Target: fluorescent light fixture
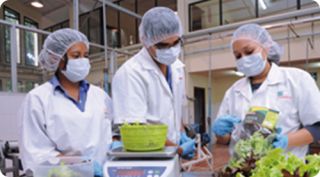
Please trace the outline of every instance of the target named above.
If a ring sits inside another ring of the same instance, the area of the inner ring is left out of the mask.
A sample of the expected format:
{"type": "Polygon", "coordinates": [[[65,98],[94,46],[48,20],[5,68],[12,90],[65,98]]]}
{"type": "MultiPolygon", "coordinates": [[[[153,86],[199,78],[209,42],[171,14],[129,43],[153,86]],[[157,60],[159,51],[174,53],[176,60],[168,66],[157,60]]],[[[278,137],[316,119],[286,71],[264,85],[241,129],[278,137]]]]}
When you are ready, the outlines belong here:
{"type": "Polygon", "coordinates": [[[236,71],[234,71],[234,74],[239,77],[244,77],[245,76],[242,72],[236,71]]]}
{"type": "Polygon", "coordinates": [[[43,8],[44,6],[42,2],[38,0],[35,0],[31,2],[31,5],[34,7],[39,8],[43,8]]]}
{"type": "Polygon", "coordinates": [[[268,9],[267,8],[266,3],[265,4],[264,0],[259,0],[259,6],[264,10],[268,9]]]}
{"type": "Polygon", "coordinates": [[[315,63],[310,63],[309,62],[308,67],[313,68],[320,68],[320,62],[313,62],[315,63]]]}

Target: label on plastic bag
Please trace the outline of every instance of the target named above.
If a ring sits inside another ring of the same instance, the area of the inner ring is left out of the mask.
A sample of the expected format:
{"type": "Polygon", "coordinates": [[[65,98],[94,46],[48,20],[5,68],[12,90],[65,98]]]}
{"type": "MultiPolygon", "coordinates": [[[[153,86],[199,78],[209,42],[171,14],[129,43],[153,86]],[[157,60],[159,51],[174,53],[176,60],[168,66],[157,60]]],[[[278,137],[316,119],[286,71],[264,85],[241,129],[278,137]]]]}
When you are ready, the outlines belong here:
{"type": "Polygon", "coordinates": [[[270,130],[274,130],[278,121],[279,117],[279,112],[275,110],[266,108],[267,107],[262,107],[252,106],[254,107],[250,107],[249,112],[254,113],[256,113],[258,117],[260,117],[262,118],[259,118],[258,123],[259,123],[263,126],[261,127],[268,128],[270,130]]]}

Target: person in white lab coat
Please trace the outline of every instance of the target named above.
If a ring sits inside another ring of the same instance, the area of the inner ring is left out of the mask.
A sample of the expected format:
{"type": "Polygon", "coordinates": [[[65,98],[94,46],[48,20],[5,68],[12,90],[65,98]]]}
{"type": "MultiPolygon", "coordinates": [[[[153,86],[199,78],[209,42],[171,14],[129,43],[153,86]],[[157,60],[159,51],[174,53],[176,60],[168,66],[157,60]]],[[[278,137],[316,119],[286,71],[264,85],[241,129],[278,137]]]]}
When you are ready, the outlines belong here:
{"type": "Polygon", "coordinates": [[[72,29],[61,29],[50,34],[46,39],[39,57],[40,63],[46,70],[55,72],[55,75],[48,81],[28,93],[23,103],[19,113],[20,123],[20,139],[19,141],[22,163],[24,171],[31,172],[40,164],[48,161],[52,158],[67,156],[79,156],[89,158],[94,161],[95,176],[102,176],[102,170],[101,166],[105,159],[108,147],[112,140],[111,129],[111,119],[112,117],[111,100],[107,94],[101,89],[93,85],[88,83],[85,79],[90,70],[89,51],[89,43],[87,37],[80,32],[72,29]]]}
{"type": "Polygon", "coordinates": [[[186,113],[186,104],[185,81],[184,64],[178,59],[181,49],[182,26],[179,18],[171,9],[164,7],[155,7],[146,12],[143,17],[139,29],[140,40],[144,47],[134,56],[120,67],[113,78],[112,87],[112,94],[114,113],[114,121],[116,124],[140,122],[142,123],[155,122],[160,122],[168,125],[168,137],[167,145],[179,144],[182,149],[179,150],[183,157],[192,158],[195,146],[195,142],[186,136],[185,133],[181,133],[182,127],[182,120],[186,113]]]}
{"type": "Polygon", "coordinates": [[[279,120],[276,127],[283,130],[279,133],[273,143],[274,147],[281,148],[291,152],[301,158],[304,158],[308,150],[308,145],[313,142],[317,142],[320,137],[320,111],[319,107],[320,103],[320,95],[319,90],[315,82],[309,73],[297,68],[281,67],[278,66],[281,54],[281,47],[274,41],[266,30],[257,24],[247,24],[237,29],[233,35],[231,44],[236,61],[237,70],[244,73],[246,77],[241,79],[232,85],[226,92],[218,113],[217,118],[213,125],[213,132],[218,136],[218,142],[227,144],[230,140],[230,135],[234,129],[235,124],[243,120],[250,107],[255,106],[260,106],[279,111],[279,120]]]}

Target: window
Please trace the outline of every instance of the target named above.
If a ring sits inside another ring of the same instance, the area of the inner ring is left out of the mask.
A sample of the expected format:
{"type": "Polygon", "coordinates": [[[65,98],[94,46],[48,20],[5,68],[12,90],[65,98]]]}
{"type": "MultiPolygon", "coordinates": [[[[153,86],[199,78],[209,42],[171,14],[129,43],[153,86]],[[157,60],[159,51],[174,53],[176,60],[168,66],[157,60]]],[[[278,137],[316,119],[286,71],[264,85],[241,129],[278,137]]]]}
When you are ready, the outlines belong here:
{"type": "Polygon", "coordinates": [[[69,20],[66,21],[62,23],[62,28],[69,28],[69,20]]]}
{"type": "MultiPolygon", "coordinates": [[[[39,51],[38,38],[38,34],[30,31],[25,31],[25,37],[24,35],[25,45],[25,61],[27,65],[38,66],[38,55],[39,51]]],[[[38,28],[38,24],[34,21],[30,19],[25,17],[24,21],[24,25],[33,28],[38,28]]]]}
{"type": "MultiPolygon", "coordinates": [[[[89,33],[88,37],[90,41],[91,42],[99,44],[102,44],[103,37],[102,26],[102,9],[100,8],[89,13],[89,33]]],[[[92,46],[91,51],[92,53],[99,52],[100,52],[100,49],[98,48],[93,48],[92,46]]]]}
{"type": "Polygon", "coordinates": [[[18,92],[24,92],[25,90],[25,86],[23,82],[22,81],[18,81],[18,86],[17,84],[18,90],[18,92]]]}
{"type": "Polygon", "coordinates": [[[144,15],[144,13],[155,6],[155,0],[137,0],[137,13],[141,15],[144,15]]]}
{"type": "Polygon", "coordinates": [[[28,92],[34,88],[35,87],[35,83],[31,81],[26,81],[26,84],[25,91],[28,92]]]}
{"type": "MultiPolygon", "coordinates": [[[[6,7],[4,7],[4,20],[15,24],[19,24],[20,22],[20,14],[15,11],[6,7]]],[[[10,31],[10,27],[6,27],[5,30],[5,61],[9,63],[11,59],[11,48],[10,31]]],[[[17,52],[17,62],[20,63],[20,34],[19,29],[16,29],[17,41],[17,47],[18,45],[17,52]]]]}
{"type": "Polygon", "coordinates": [[[208,1],[203,1],[195,3],[189,5],[189,13],[190,23],[189,30],[192,31],[218,26],[220,24],[219,19],[219,0],[206,0],[208,1]]]}
{"type": "Polygon", "coordinates": [[[252,19],[257,17],[256,10],[256,0],[246,0],[242,1],[236,0],[229,0],[227,1],[223,1],[222,6],[222,24],[228,24],[246,20],[252,19]]]}
{"type": "MultiPolygon", "coordinates": [[[[120,13],[120,33],[121,45],[122,47],[134,44],[138,43],[137,42],[137,23],[136,18],[121,12],[120,13]]],[[[120,6],[121,6],[134,12],[136,11],[135,8],[135,0],[122,0],[124,1],[120,1],[120,6]]]]}
{"type": "Polygon", "coordinates": [[[53,26],[52,27],[52,32],[56,31],[57,30],[62,29],[62,24],[60,23],[58,24],[57,24],[53,26]]]}
{"type": "Polygon", "coordinates": [[[5,91],[12,91],[11,81],[9,78],[7,81],[6,79],[6,84],[4,90],[5,91]]]}
{"type": "Polygon", "coordinates": [[[116,10],[112,8],[107,6],[106,10],[107,12],[107,34],[108,34],[107,38],[108,42],[108,46],[113,47],[117,47],[119,48],[121,46],[120,41],[119,24],[119,15],[120,13],[116,10]]]}
{"type": "Polygon", "coordinates": [[[297,1],[291,0],[279,0],[275,1],[269,0],[258,0],[259,12],[259,16],[261,17],[266,16],[283,13],[292,11],[297,10],[297,1]]]}
{"type": "Polygon", "coordinates": [[[84,14],[81,14],[79,18],[79,31],[80,31],[87,36],[88,36],[89,32],[89,17],[88,13],[84,14]]]}
{"type": "MultiPolygon", "coordinates": [[[[81,32],[85,34],[88,38],[90,42],[96,43],[98,44],[102,44],[103,39],[102,22],[102,8],[98,8],[90,12],[83,14],[80,15],[79,21],[79,28],[81,32]]],[[[101,49],[93,47],[90,48],[90,53],[100,52],[101,49]]]]}
{"type": "Polygon", "coordinates": [[[317,7],[317,4],[311,0],[252,0],[205,0],[189,4],[189,31],[193,31],[227,24],[248,20],[260,17],[262,17],[294,11],[298,9],[308,8],[313,7],[317,7]]]}
{"type": "Polygon", "coordinates": [[[170,8],[174,11],[177,11],[177,0],[157,0],[157,6],[162,6],[170,8]]]}

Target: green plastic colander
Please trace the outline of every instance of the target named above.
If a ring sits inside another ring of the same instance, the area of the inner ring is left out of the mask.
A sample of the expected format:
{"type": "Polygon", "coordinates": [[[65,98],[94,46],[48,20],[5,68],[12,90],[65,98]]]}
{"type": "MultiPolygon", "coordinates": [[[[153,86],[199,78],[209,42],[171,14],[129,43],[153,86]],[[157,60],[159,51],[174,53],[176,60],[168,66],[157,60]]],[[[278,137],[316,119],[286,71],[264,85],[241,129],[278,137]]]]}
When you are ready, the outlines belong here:
{"type": "Polygon", "coordinates": [[[165,125],[158,125],[160,124],[154,125],[134,124],[128,125],[130,124],[125,124],[120,127],[120,131],[121,137],[124,147],[127,151],[141,151],[139,152],[148,151],[153,151],[162,149],[165,145],[167,135],[167,131],[168,127],[165,125]]]}

